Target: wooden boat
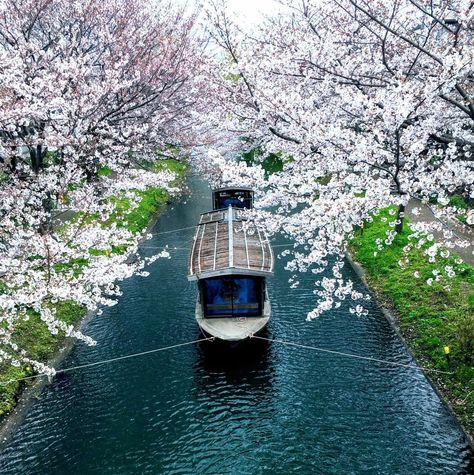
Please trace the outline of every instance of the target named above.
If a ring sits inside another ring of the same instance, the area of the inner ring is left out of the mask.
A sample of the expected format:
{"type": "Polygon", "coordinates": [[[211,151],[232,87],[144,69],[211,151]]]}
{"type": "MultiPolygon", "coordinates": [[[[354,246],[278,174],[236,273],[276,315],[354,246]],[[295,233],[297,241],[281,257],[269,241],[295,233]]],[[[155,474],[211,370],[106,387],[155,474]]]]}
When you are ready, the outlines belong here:
{"type": "Polygon", "coordinates": [[[253,208],[253,190],[246,188],[222,188],[213,191],[213,210],[202,214],[196,230],[189,261],[188,280],[198,282],[198,297],[196,307],[196,320],[201,329],[207,334],[223,340],[235,341],[244,339],[256,333],[265,327],[270,317],[271,309],[266,286],[266,278],[273,275],[274,259],[270,244],[264,232],[252,223],[247,222],[241,210],[253,208]]]}

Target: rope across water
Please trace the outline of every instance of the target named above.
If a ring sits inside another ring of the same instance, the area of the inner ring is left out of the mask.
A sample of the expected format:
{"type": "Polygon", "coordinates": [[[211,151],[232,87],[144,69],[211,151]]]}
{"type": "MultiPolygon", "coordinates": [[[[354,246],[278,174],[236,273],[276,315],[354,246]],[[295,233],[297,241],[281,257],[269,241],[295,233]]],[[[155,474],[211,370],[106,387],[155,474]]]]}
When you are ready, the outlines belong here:
{"type": "MultiPolygon", "coordinates": [[[[137,357],[176,348],[190,345],[205,341],[214,341],[214,336],[200,339],[159,348],[132,354],[117,357],[99,361],[57,370],[54,375],[81,369],[100,365],[137,357]]],[[[46,373],[40,373],[38,374],[29,376],[0,383],[0,386],[4,386],[13,383],[45,376],[51,376],[46,373]]]]}
{"type": "Polygon", "coordinates": [[[278,343],[290,346],[297,347],[330,354],[369,361],[390,365],[408,368],[428,372],[433,372],[445,374],[454,374],[451,372],[440,370],[433,368],[421,367],[417,365],[407,364],[386,360],[385,360],[348,353],[312,346],[275,339],[271,339],[254,335],[249,335],[249,338],[262,340],[275,343],[278,343]]]}
{"type": "MultiPolygon", "coordinates": [[[[445,371],[434,368],[423,367],[412,364],[408,364],[349,353],[297,343],[282,340],[274,338],[267,338],[255,335],[249,335],[249,339],[254,339],[296,347],[319,352],[326,353],[356,359],[368,361],[388,365],[413,369],[425,372],[432,372],[444,374],[452,374],[452,372],[445,371]]],[[[215,337],[205,337],[205,338],[154,349],[99,361],[57,370],[54,374],[59,374],[69,372],[76,370],[110,363],[123,360],[151,354],[167,350],[190,345],[206,341],[214,341],[215,337]]],[[[34,375],[28,376],[3,382],[0,382],[0,386],[4,386],[21,381],[29,380],[44,376],[51,376],[46,373],[41,373],[34,375]]]]}

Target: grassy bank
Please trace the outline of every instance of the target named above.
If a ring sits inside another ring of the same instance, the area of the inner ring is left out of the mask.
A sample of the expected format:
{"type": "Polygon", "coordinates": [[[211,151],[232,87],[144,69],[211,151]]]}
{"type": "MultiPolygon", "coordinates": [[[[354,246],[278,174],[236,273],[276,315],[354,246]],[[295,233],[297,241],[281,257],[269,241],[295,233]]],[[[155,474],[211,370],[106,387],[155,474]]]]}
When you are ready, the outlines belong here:
{"type": "MultiPolygon", "coordinates": [[[[118,195],[112,199],[116,207],[116,211],[112,218],[111,223],[115,222],[118,226],[122,226],[133,232],[140,232],[147,228],[152,218],[160,208],[164,206],[169,201],[170,197],[168,192],[160,188],[155,188],[151,187],[143,191],[136,191],[135,193],[140,199],[138,207],[131,209],[131,201],[122,195],[118,195]]],[[[153,168],[156,171],[169,171],[175,173],[177,177],[171,185],[178,186],[186,171],[186,165],[182,162],[171,159],[166,159],[154,163],[153,168]]]]}
{"type": "Polygon", "coordinates": [[[467,223],[466,213],[474,208],[474,200],[471,199],[469,200],[464,197],[456,194],[450,197],[449,206],[453,206],[459,210],[462,214],[458,215],[458,220],[462,222],[464,225],[474,229],[474,225],[467,223]]]}
{"type": "MultiPolygon", "coordinates": [[[[170,194],[160,188],[150,188],[144,191],[135,191],[140,200],[138,207],[132,209],[130,200],[121,195],[113,197],[117,209],[112,218],[106,225],[116,224],[124,227],[134,232],[139,232],[145,230],[156,214],[170,199],[170,194]]],[[[64,335],[51,335],[46,326],[36,313],[30,312],[29,319],[18,324],[12,338],[17,345],[27,351],[29,357],[38,361],[45,362],[49,361],[56,356],[65,342],[64,335]]],[[[2,382],[19,379],[33,374],[33,369],[28,364],[16,367],[3,362],[0,366],[0,417],[10,412],[14,407],[19,395],[28,384],[24,382],[18,382],[2,385],[2,382]]],[[[69,324],[78,323],[84,316],[87,310],[72,301],[63,301],[54,305],[58,318],[69,324]]],[[[177,176],[174,185],[178,185],[184,177],[186,170],[186,165],[175,160],[160,160],[154,167],[157,171],[166,170],[174,172],[177,176]]],[[[99,172],[99,176],[108,176],[107,170],[99,172]]],[[[86,266],[87,260],[79,265],[86,266]]],[[[2,291],[0,281],[0,293],[2,291]]]]}
{"type": "Polygon", "coordinates": [[[405,246],[414,244],[409,238],[410,233],[409,222],[405,224],[403,232],[396,237],[392,245],[379,249],[376,240],[386,240],[386,230],[392,229],[388,223],[394,219],[388,210],[384,210],[370,223],[366,223],[351,242],[351,249],[355,260],[361,264],[366,272],[369,285],[384,305],[395,310],[398,325],[416,357],[423,366],[450,372],[453,374],[430,373],[430,376],[455,411],[463,425],[470,434],[474,436],[474,268],[464,264],[458,264],[453,256],[442,258],[438,257],[435,263],[430,263],[423,251],[427,248],[427,244],[418,248],[414,245],[406,255],[403,251],[405,246]],[[455,276],[449,277],[449,267],[455,270],[455,276]],[[435,281],[436,271],[440,271],[440,282],[435,281]],[[445,354],[445,347],[449,347],[449,354],[445,354]]]}

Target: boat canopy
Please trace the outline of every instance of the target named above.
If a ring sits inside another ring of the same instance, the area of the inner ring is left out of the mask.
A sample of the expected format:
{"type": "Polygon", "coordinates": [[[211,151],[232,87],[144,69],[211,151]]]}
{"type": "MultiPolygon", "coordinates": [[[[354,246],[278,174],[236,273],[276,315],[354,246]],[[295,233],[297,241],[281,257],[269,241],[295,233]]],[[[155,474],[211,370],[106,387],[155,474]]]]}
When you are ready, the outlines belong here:
{"type": "Polygon", "coordinates": [[[242,208],[253,209],[253,195],[254,193],[252,189],[243,187],[237,188],[226,187],[228,188],[220,188],[213,190],[212,196],[213,204],[213,210],[227,209],[229,205],[237,208],[242,208]]]}
{"type": "Polygon", "coordinates": [[[230,206],[226,209],[208,212],[201,215],[200,221],[197,227],[190,256],[188,274],[188,280],[197,280],[228,275],[235,275],[268,276],[273,274],[274,260],[273,253],[269,242],[264,232],[255,225],[245,220],[240,209],[230,206]]]}

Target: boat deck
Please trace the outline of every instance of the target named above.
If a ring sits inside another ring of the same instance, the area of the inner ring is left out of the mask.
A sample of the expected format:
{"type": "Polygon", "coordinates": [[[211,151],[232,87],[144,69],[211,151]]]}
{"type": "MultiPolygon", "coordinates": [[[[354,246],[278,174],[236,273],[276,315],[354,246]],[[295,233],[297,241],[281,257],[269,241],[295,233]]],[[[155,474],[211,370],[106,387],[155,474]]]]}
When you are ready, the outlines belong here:
{"type": "Polygon", "coordinates": [[[230,207],[226,209],[208,212],[201,215],[196,231],[189,261],[188,280],[194,280],[216,276],[234,274],[257,275],[269,275],[273,274],[274,258],[270,244],[264,232],[256,226],[243,218],[241,210],[230,207]]]}

